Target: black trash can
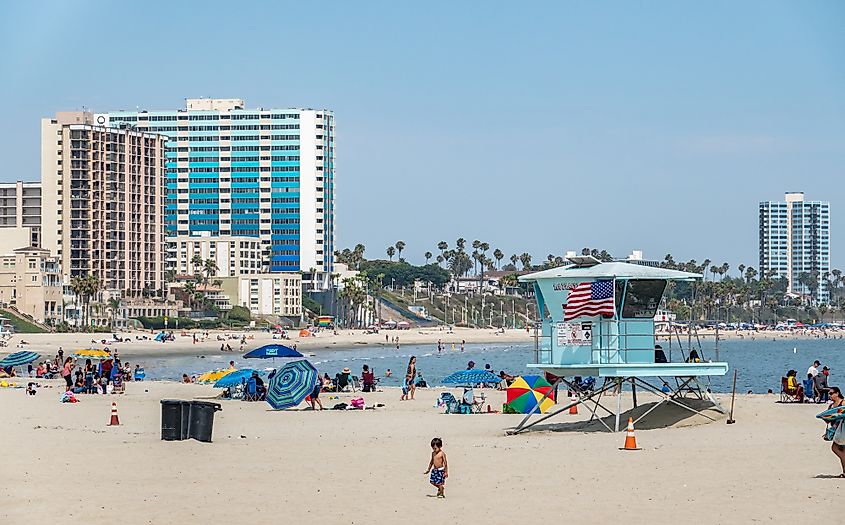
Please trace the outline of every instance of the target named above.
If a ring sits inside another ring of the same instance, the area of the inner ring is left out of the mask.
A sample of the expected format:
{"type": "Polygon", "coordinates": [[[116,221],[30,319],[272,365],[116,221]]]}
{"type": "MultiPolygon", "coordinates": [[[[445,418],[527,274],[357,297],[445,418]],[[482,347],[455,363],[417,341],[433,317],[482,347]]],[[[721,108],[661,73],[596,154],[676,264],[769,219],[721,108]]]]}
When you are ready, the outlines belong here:
{"type": "Polygon", "coordinates": [[[199,401],[190,401],[190,422],[188,427],[189,437],[202,442],[211,442],[214,417],[215,412],[222,410],[222,406],[218,403],[199,401]]]}
{"type": "Polygon", "coordinates": [[[190,402],[179,400],[161,400],[162,411],[161,418],[161,440],[184,440],[189,438],[190,402]]]}

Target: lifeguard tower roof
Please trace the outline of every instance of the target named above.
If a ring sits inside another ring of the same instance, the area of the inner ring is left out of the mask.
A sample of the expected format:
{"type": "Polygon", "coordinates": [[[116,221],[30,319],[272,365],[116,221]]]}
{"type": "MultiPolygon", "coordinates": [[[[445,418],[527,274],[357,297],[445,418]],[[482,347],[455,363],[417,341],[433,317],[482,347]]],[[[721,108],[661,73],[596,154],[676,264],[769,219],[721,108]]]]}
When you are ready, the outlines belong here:
{"type": "Polygon", "coordinates": [[[635,279],[639,280],[650,279],[658,279],[682,281],[693,281],[703,278],[701,274],[621,262],[610,262],[591,265],[582,265],[576,264],[554,268],[520,276],[518,281],[525,282],[533,282],[541,279],[566,278],[607,279],[635,279]]]}

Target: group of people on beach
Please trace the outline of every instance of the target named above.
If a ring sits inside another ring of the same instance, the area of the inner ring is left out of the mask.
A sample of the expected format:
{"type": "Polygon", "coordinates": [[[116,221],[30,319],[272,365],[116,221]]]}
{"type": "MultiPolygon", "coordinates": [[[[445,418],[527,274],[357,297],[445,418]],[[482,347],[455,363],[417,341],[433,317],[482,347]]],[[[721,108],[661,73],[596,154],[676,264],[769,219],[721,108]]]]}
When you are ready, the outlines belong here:
{"type": "Polygon", "coordinates": [[[99,360],[96,364],[90,359],[86,359],[83,365],[78,360],[71,356],[65,357],[61,346],[53,359],[38,363],[34,366],[29,363],[27,373],[30,378],[47,379],[62,377],[65,381],[65,390],[77,394],[106,394],[110,392],[121,392],[125,381],[144,380],[144,369],[136,364],[134,373],[129,362],[122,363],[116,351],[110,358],[99,360]]]}
{"type": "Polygon", "coordinates": [[[796,398],[799,402],[812,401],[819,403],[828,402],[831,388],[829,385],[830,370],[828,366],[823,366],[819,360],[815,360],[809,367],[807,371],[806,378],[799,382],[797,378],[798,371],[791,369],[787,372],[783,382],[782,388],[785,393],[796,398]]]}

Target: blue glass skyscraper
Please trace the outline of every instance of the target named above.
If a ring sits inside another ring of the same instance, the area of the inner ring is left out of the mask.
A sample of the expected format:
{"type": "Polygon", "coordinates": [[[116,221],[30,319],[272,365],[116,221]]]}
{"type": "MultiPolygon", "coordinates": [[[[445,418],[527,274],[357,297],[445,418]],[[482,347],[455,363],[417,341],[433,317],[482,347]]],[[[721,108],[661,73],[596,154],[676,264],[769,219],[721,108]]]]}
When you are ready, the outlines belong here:
{"type": "Polygon", "coordinates": [[[98,115],[98,122],[105,125],[131,124],[139,129],[168,135],[166,223],[169,238],[197,235],[258,237],[261,241],[267,271],[304,271],[306,279],[326,285],[333,266],[334,238],[334,175],[335,137],[333,112],[326,110],[302,109],[246,109],[241,99],[187,99],[185,109],[160,111],[117,111],[98,115]]]}

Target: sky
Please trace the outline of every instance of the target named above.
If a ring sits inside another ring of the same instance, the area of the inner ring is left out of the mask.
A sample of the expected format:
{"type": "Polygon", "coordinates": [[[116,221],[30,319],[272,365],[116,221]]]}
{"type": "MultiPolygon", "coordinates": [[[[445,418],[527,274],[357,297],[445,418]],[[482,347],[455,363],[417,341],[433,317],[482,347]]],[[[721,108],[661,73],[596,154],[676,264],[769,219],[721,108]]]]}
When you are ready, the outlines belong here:
{"type": "Polygon", "coordinates": [[[405,258],[416,263],[441,240],[480,239],[507,254],[529,252],[537,260],[588,246],[620,255],[643,249],[646,258],[705,259],[757,266],[759,200],[781,200],[785,191],[804,191],[808,200],[831,201],[832,266],[845,267],[845,6],[839,1],[467,2],[168,2],[151,0],[144,2],[0,2],[0,94],[6,102],[0,134],[0,181],[39,179],[39,119],[63,110],[174,109],[193,97],[245,98],[248,107],[325,107],[335,111],[337,142],[337,247],[365,244],[368,258],[386,257],[385,248],[400,239],[406,242],[405,258]]]}

